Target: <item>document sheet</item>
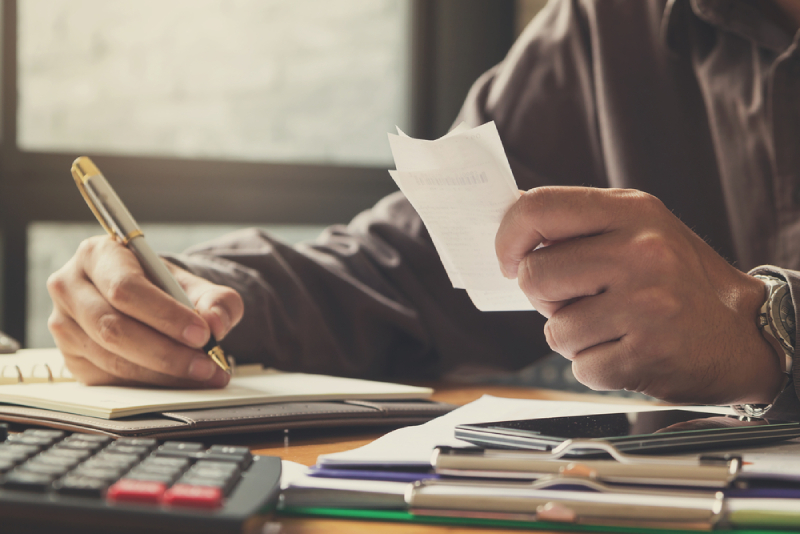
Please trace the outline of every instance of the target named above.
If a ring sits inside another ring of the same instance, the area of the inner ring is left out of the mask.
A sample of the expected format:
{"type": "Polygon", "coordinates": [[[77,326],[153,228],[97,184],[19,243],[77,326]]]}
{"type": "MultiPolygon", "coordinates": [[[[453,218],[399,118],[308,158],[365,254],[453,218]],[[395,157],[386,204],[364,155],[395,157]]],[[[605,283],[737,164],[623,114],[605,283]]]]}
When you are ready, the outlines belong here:
{"type": "MultiPolygon", "coordinates": [[[[460,424],[510,420],[608,413],[670,410],[673,406],[603,404],[588,402],[551,401],[501,398],[485,395],[479,399],[422,425],[406,427],[393,431],[366,445],[350,451],[323,455],[318,458],[318,465],[325,467],[350,466],[383,466],[387,465],[420,468],[430,467],[431,454],[436,446],[467,446],[471,444],[454,437],[455,427],[460,424]]],[[[729,414],[734,412],[728,407],[696,407],[684,406],[683,409],[729,414]]]]}
{"type": "Polygon", "coordinates": [[[515,280],[509,280],[502,275],[494,248],[495,235],[504,214],[520,195],[494,122],[490,122],[471,130],[461,125],[442,138],[433,141],[414,139],[398,131],[399,135],[389,134],[389,140],[397,169],[389,172],[399,187],[419,214],[429,233],[453,286],[465,289],[478,309],[485,311],[534,310],[515,280]]]}

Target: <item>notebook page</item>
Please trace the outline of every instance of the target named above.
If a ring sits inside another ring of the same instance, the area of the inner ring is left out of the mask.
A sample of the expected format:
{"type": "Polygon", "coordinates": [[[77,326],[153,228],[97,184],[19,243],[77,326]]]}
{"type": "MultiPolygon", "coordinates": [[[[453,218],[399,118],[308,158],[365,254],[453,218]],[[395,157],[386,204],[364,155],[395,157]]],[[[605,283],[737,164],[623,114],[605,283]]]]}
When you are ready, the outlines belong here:
{"type": "Polygon", "coordinates": [[[217,407],[235,406],[272,402],[343,400],[420,399],[430,397],[432,389],[397,384],[355,379],[298,373],[267,372],[261,375],[234,377],[226,388],[197,390],[108,386],[88,386],[75,382],[0,385],[0,402],[110,419],[144,413],[217,407]]]}

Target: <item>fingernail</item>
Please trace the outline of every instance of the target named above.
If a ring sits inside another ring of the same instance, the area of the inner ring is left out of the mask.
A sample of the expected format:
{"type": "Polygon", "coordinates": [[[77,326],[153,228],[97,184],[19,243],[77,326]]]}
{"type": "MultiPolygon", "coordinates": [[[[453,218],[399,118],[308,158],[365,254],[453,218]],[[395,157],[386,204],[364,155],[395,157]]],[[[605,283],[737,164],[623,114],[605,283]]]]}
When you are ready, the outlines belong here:
{"type": "Polygon", "coordinates": [[[224,332],[228,333],[227,332],[230,327],[231,320],[229,315],[227,311],[223,308],[219,306],[212,306],[211,310],[219,319],[224,332]]]}
{"type": "Polygon", "coordinates": [[[183,336],[186,341],[190,346],[197,347],[201,347],[205,344],[209,337],[208,331],[203,327],[196,324],[191,324],[184,329],[183,336]]]}
{"type": "Polygon", "coordinates": [[[199,381],[205,381],[211,379],[216,371],[217,367],[215,363],[207,356],[199,356],[199,355],[194,358],[190,364],[188,371],[190,378],[199,381]]]}
{"type": "Polygon", "coordinates": [[[213,388],[220,388],[224,387],[228,384],[230,379],[230,375],[221,369],[217,368],[215,373],[206,383],[207,386],[213,388]]]}

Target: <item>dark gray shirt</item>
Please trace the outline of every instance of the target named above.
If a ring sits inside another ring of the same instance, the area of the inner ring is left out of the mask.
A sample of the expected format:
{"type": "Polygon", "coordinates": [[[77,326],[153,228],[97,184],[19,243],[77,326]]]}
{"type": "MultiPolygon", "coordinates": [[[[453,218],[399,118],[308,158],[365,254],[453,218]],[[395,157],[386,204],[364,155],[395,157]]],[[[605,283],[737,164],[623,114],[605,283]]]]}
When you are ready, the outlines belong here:
{"type": "MultiPolygon", "coordinates": [[[[549,184],[636,188],[654,194],[735,266],[746,271],[768,263],[789,280],[796,304],[800,298],[800,210],[800,63],[798,39],[759,11],[758,2],[741,0],[636,0],[620,1],[552,0],[515,43],[506,60],[476,81],[459,117],[472,126],[495,120],[520,189],[549,184]]],[[[345,226],[329,228],[316,243],[290,248],[257,231],[247,230],[199,247],[179,258],[190,270],[239,290],[245,301],[245,318],[223,344],[240,359],[262,361],[281,368],[371,377],[437,376],[462,364],[512,368],[526,365],[548,351],[542,332],[543,318],[535,312],[480,313],[461,290],[452,289],[420,219],[403,197],[395,193],[345,226]]]]}

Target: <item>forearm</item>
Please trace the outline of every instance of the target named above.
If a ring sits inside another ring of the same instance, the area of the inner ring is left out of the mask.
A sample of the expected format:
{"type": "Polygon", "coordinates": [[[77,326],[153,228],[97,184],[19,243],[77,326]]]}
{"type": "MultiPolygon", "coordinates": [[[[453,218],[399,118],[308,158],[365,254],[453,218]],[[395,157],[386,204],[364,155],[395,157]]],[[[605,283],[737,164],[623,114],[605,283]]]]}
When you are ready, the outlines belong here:
{"type": "Polygon", "coordinates": [[[418,216],[402,196],[392,195],[345,226],[329,228],[315,243],[290,247],[257,230],[247,230],[172,258],[199,275],[238,290],[245,302],[244,319],[222,343],[239,361],[260,361],[282,369],[374,377],[434,377],[462,365],[508,368],[521,367],[548,351],[542,335],[543,319],[536,313],[482,313],[476,310],[462,290],[453,289],[418,216]]]}

